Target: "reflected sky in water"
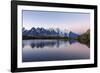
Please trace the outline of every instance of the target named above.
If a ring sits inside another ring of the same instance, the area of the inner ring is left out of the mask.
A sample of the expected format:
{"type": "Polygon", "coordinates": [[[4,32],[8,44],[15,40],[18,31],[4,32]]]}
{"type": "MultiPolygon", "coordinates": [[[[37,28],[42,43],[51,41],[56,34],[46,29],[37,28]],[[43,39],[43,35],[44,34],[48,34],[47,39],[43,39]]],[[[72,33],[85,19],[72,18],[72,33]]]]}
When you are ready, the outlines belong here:
{"type": "Polygon", "coordinates": [[[49,61],[64,60],[74,60],[85,59],[89,59],[90,57],[90,48],[88,48],[88,46],[84,44],[78,42],[74,40],[67,41],[65,40],[55,40],[57,39],[53,40],[47,40],[49,39],[45,40],[40,39],[42,40],[38,39],[35,39],[37,40],[23,40],[22,45],[23,49],[22,50],[22,61],[25,62],[30,62],[45,61],[49,61]]]}

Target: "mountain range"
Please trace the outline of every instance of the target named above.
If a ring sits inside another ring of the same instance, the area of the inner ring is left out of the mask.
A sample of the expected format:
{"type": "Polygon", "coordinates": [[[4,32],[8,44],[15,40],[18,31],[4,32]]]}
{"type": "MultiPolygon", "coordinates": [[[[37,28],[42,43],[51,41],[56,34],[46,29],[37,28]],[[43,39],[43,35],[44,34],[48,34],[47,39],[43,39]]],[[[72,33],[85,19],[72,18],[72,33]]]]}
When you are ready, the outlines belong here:
{"type": "Polygon", "coordinates": [[[55,37],[53,38],[59,37],[63,37],[76,38],[80,35],[78,34],[77,34],[71,31],[69,33],[66,31],[67,32],[62,31],[59,29],[52,29],[38,28],[33,28],[35,27],[32,28],[29,30],[24,29],[26,28],[22,28],[22,33],[23,37],[33,37],[37,38],[44,37],[55,37]]]}

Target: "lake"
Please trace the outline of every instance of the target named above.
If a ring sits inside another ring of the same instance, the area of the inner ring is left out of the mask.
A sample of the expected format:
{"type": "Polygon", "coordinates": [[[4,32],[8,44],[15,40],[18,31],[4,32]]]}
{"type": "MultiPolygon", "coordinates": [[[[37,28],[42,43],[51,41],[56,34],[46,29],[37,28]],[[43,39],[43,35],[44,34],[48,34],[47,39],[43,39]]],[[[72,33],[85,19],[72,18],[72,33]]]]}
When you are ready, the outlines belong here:
{"type": "Polygon", "coordinates": [[[83,44],[74,40],[67,41],[62,39],[53,39],[55,40],[51,39],[36,39],[32,40],[23,40],[22,45],[22,62],[31,62],[46,61],[52,61],[67,60],[75,60],[86,59],[90,59],[90,48],[85,44],[83,44]]]}

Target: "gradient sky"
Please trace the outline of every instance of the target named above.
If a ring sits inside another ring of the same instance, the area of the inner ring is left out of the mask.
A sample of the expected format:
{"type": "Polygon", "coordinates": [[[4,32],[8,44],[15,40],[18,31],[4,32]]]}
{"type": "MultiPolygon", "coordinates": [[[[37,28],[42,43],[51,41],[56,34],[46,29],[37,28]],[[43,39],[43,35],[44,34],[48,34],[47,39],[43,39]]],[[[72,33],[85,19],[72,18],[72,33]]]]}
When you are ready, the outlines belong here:
{"type": "Polygon", "coordinates": [[[52,12],[48,11],[50,12],[44,11],[31,11],[33,10],[29,11],[30,10],[26,11],[28,10],[24,10],[22,11],[23,21],[22,19],[23,23],[23,27],[27,29],[28,30],[32,28],[33,27],[37,28],[38,27],[42,27],[47,29],[52,28],[54,29],[59,28],[59,29],[64,31],[67,30],[72,31],[76,33],[81,34],[87,31],[90,27],[90,14],[88,13],[80,13],[72,12],[74,13],[70,12],[52,12]]]}

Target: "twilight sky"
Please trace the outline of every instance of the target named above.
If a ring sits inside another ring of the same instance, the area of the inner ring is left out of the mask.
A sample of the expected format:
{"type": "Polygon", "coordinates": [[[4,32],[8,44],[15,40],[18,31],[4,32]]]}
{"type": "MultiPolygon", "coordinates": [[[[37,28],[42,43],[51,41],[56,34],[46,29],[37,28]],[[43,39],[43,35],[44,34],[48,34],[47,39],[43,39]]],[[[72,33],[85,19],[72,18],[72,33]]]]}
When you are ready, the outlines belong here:
{"type": "Polygon", "coordinates": [[[88,13],[77,13],[73,12],[75,13],[69,12],[53,12],[39,11],[31,11],[33,10],[29,11],[30,10],[26,11],[28,10],[23,10],[22,13],[23,18],[22,16],[23,20],[22,19],[23,24],[23,27],[27,29],[28,30],[32,28],[32,27],[36,27],[34,28],[40,27],[40,28],[42,27],[47,29],[51,28],[55,29],[58,28],[63,31],[67,30],[72,31],[76,33],[81,34],[85,32],[89,29],[90,29],[90,14],[88,13]]]}

